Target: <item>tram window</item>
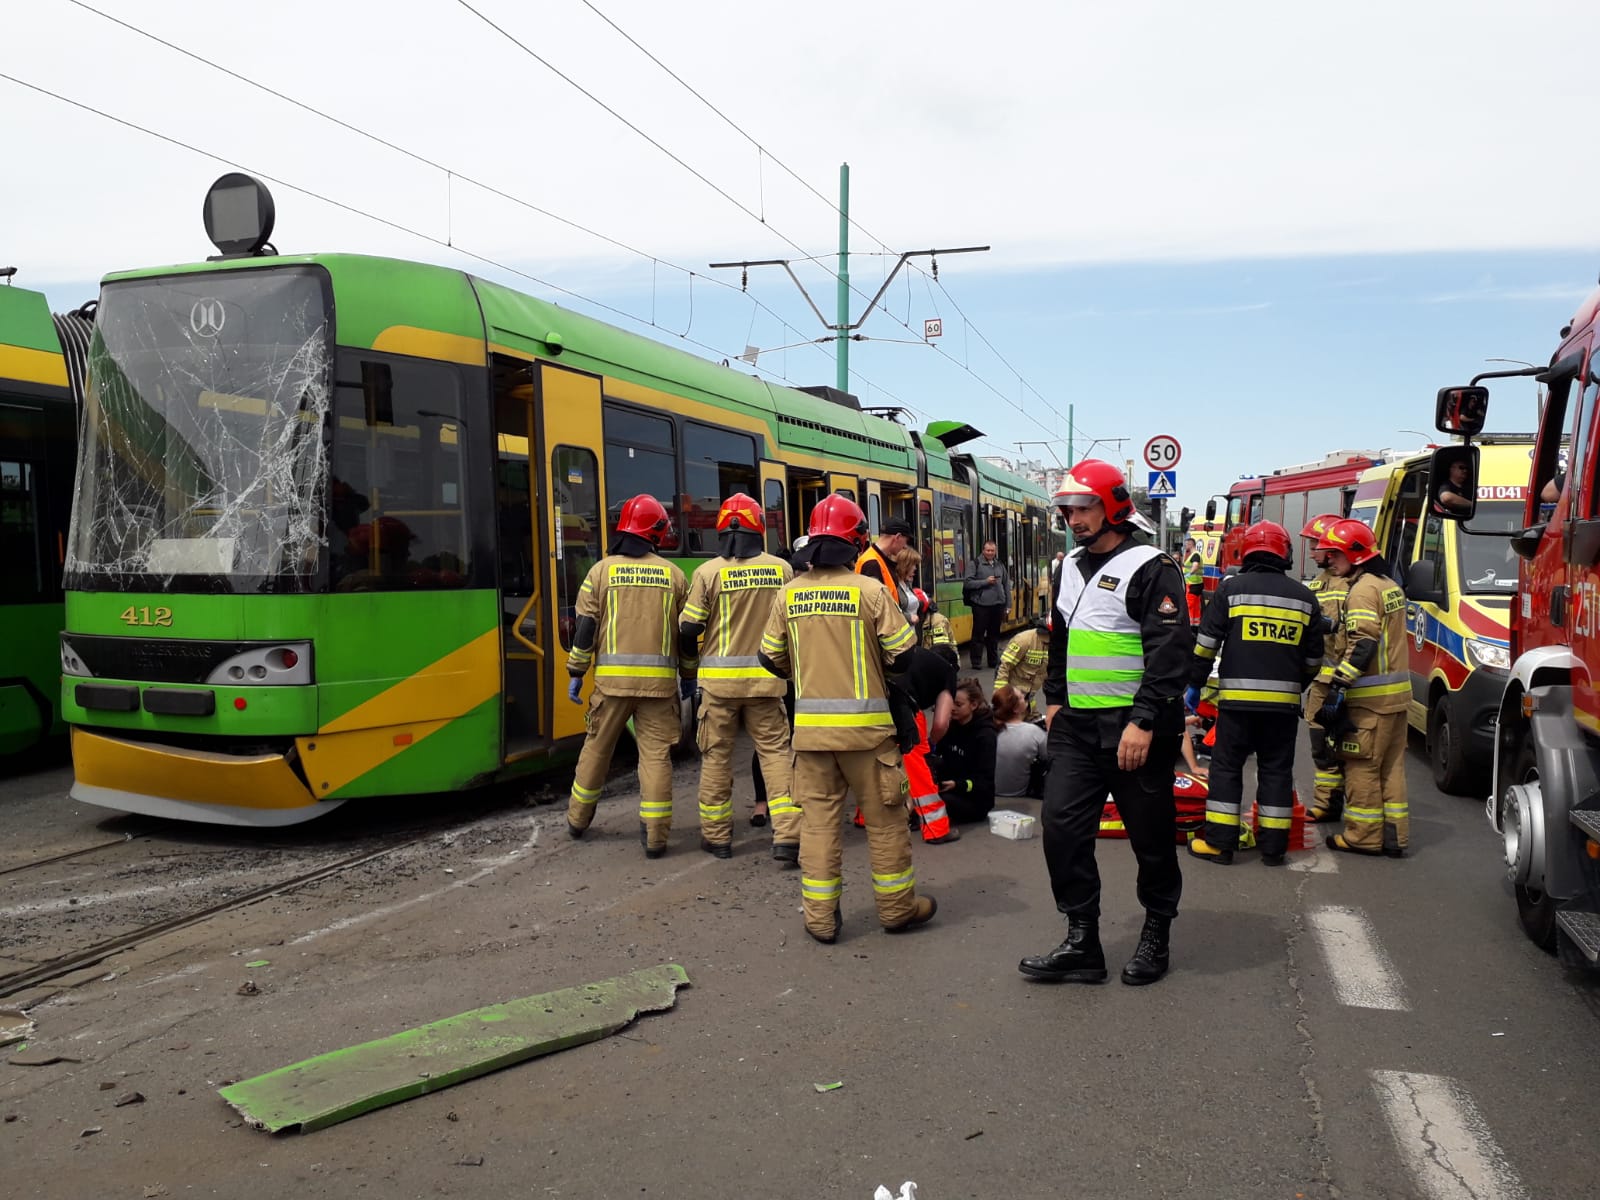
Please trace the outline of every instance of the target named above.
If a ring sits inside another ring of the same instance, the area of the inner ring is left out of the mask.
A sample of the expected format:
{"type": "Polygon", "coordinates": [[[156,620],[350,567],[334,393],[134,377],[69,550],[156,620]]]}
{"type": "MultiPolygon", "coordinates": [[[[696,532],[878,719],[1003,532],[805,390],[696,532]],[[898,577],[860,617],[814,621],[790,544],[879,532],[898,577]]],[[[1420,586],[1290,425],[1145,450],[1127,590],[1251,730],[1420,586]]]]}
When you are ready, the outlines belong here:
{"type": "Polygon", "coordinates": [[[880,518],[881,514],[880,499],[878,495],[868,495],[868,514],[869,535],[875,538],[878,534],[881,527],[880,518]]]}
{"type": "Polygon", "coordinates": [[[934,569],[935,562],[932,511],[932,504],[925,500],[918,503],[918,524],[919,544],[922,560],[921,571],[925,586],[930,592],[939,578],[934,569]]]}
{"type": "Polygon", "coordinates": [[[623,407],[608,401],[604,407],[605,466],[607,478],[614,482],[608,493],[607,528],[614,528],[625,500],[642,493],[651,495],[666,508],[670,523],[660,547],[663,552],[676,552],[680,547],[675,431],[671,420],[623,407]]]}
{"type": "Polygon", "coordinates": [[[578,593],[589,570],[602,555],[605,528],[599,508],[595,454],[589,449],[562,445],[552,452],[552,492],[557,504],[555,516],[556,539],[555,548],[559,565],[557,584],[557,627],[562,648],[570,651],[576,622],[575,607],[578,593]]]}
{"type": "Polygon", "coordinates": [[[331,452],[328,538],[332,587],[339,591],[436,589],[465,587],[471,572],[466,520],[466,474],[462,452],[462,387],[457,367],[418,359],[380,359],[343,355],[339,368],[334,439],[331,452]]]}
{"type": "Polygon", "coordinates": [[[38,599],[47,591],[38,538],[38,508],[37,473],[32,463],[0,460],[0,560],[6,564],[5,572],[0,573],[0,595],[9,600],[38,599]]]}
{"type": "Polygon", "coordinates": [[[785,498],[783,485],[779,480],[773,479],[766,482],[764,496],[765,517],[767,525],[767,548],[769,553],[786,555],[790,546],[787,535],[785,498]]]}
{"type": "Polygon", "coordinates": [[[967,570],[967,543],[970,504],[943,499],[940,506],[940,527],[939,538],[942,579],[963,579],[967,570]]]}
{"type": "Polygon", "coordinates": [[[683,424],[684,492],[687,553],[695,555],[713,555],[717,553],[716,516],[724,499],[738,491],[753,495],[759,490],[755,443],[750,436],[687,421],[683,424]]]}

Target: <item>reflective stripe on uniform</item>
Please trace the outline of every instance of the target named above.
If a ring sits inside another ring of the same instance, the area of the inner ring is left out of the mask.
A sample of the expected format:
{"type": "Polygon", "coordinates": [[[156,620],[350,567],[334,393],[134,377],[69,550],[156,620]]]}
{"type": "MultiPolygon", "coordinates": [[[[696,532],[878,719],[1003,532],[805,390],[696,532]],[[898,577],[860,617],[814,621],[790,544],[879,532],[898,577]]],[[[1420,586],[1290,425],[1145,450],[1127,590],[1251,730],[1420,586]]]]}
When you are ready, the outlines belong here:
{"type": "Polygon", "coordinates": [[[947,807],[941,802],[935,803],[937,796],[913,798],[913,804],[919,817],[926,823],[932,823],[947,818],[947,807]]]}
{"type": "Polygon", "coordinates": [[[910,625],[906,624],[889,637],[882,639],[882,646],[889,653],[896,654],[908,647],[914,640],[915,635],[910,625]]]}
{"type": "Polygon", "coordinates": [[[901,872],[882,875],[873,872],[872,878],[874,890],[880,895],[893,893],[908,889],[914,886],[914,866],[901,872]]]}
{"type": "Polygon", "coordinates": [[[1300,702],[1301,690],[1297,683],[1279,680],[1248,678],[1231,679],[1221,677],[1218,700],[1222,702],[1231,701],[1247,701],[1261,703],[1274,703],[1298,706],[1300,702]]]}
{"type": "Polygon", "coordinates": [[[775,816],[801,812],[800,806],[788,795],[770,797],[768,803],[768,810],[770,815],[775,816]]]}
{"type": "Polygon", "coordinates": [[[807,898],[823,900],[829,900],[838,899],[842,891],[842,877],[824,880],[813,879],[802,877],[801,882],[802,895],[807,898]]]}
{"type": "Polygon", "coordinates": [[[1408,672],[1391,673],[1359,676],[1346,690],[1346,699],[1351,700],[1378,696],[1410,693],[1410,677],[1408,672]]]}
{"type": "Polygon", "coordinates": [[[1264,806],[1258,804],[1258,820],[1263,829],[1290,829],[1292,824],[1292,808],[1287,808],[1275,806],[1264,806]]]}
{"type": "Polygon", "coordinates": [[[646,820],[670,818],[672,811],[672,800],[654,801],[641,799],[639,809],[640,817],[646,820]]]}
{"type": "Polygon", "coordinates": [[[708,610],[702,606],[686,604],[682,612],[683,620],[697,624],[704,623],[709,614],[708,610]]]}
{"type": "Polygon", "coordinates": [[[1307,620],[1318,610],[1314,603],[1271,594],[1234,593],[1228,596],[1230,614],[1265,616],[1269,617],[1280,616],[1286,611],[1304,615],[1307,620]]]}
{"type": "Polygon", "coordinates": [[[702,657],[699,661],[698,675],[703,679],[769,679],[773,677],[760,665],[759,656],[717,655],[702,657]]]}
{"type": "Polygon", "coordinates": [[[574,781],[571,790],[571,799],[583,804],[595,804],[601,792],[601,787],[585,788],[574,781]]]}
{"type": "Polygon", "coordinates": [[[728,801],[720,804],[708,805],[703,802],[699,804],[699,812],[702,820],[715,823],[726,820],[731,820],[733,811],[732,802],[728,801]]]}

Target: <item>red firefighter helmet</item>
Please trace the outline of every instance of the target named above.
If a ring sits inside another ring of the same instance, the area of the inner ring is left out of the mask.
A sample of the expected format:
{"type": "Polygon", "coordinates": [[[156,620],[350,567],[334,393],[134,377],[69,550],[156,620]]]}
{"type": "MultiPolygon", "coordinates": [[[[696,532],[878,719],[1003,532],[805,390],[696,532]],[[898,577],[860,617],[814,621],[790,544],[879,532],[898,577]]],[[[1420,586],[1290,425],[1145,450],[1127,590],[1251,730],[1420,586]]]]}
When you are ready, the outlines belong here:
{"type": "Polygon", "coordinates": [[[716,527],[718,533],[741,531],[764,534],[766,530],[763,512],[756,500],[743,492],[733,494],[724,501],[718,513],[716,527]]]}
{"type": "Polygon", "coordinates": [[[643,537],[658,548],[669,525],[667,510],[657,499],[648,494],[638,494],[623,503],[617,525],[617,532],[633,534],[643,537]]]}
{"type": "Polygon", "coordinates": [[[1241,560],[1247,559],[1254,554],[1269,554],[1281,560],[1291,560],[1292,549],[1288,531],[1276,522],[1264,520],[1251,525],[1245,530],[1241,545],[1241,560]]]}
{"type": "Polygon", "coordinates": [[[1057,507],[1079,507],[1098,499],[1104,507],[1108,524],[1121,524],[1133,519],[1134,507],[1125,476],[1115,466],[1102,460],[1084,459],[1070,468],[1053,500],[1057,507]]]}
{"type": "Polygon", "coordinates": [[[1349,518],[1336,521],[1323,533],[1315,548],[1320,551],[1341,551],[1352,565],[1360,565],[1377,556],[1375,534],[1364,522],[1349,518]]]}
{"type": "Polygon", "coordinates": [[[1322,514],[1311,518],[1299,533],[1301,537],[1318,541],[1332,524],[1342,519],[1338,514],[1322,514]]]}
{"type": "Polygon", "coordinates": [[[843,540],[859,549],[866,546],[868,529],[866,518],[861,508],[852,499],[836,493],[823,498],[812,511],[808,531],[809,537],[833,537],[843,540]]]}
{"type": "Polygon", "coordinates": [[[927,610],[929,603],[928,596],[924,590],[920,588],[916,588],[912,590],[922,610],[927,610]]]}

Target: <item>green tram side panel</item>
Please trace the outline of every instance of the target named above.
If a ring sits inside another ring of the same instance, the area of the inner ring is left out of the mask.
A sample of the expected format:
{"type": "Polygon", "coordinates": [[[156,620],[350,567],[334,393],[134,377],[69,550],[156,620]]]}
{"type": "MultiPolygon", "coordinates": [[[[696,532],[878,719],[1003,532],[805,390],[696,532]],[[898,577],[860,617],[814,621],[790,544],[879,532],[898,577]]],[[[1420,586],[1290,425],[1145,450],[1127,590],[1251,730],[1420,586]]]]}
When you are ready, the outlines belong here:
{"type": "Polygon", "coordinates": [[[45,737],[64,733],[65,726],[58,698],[51,693],[60,672],[58,639],[63,617],[62,603],[5,605],[7,647],[0,682],[0,757],[29,749],[45,737]]]}
{"type": "Polygon", "coordinates": [[[800,391],[770,384],[766,381],[483,280],[474,280],[491,340],[554,363],[678,395],[730,411],[754,414],[766,420],[776,446],[804,449],[863,467],[877,465],[913,471],[915,454],[906,430],[887,420],[844,407],[800,391]],[[551,355],[552,335],[560,336],[560,356],[551,355]],[[778,421],[779,413],[806,425],[778,421]]]}
{"type": "Polygon", "coordinates": [[[61,355],[61,348],[47,300],[43,294],[23,288],[0,285],[0,344],[61,355]]]}
{"type": "MultiPolygon", "coordinates": [[[[69,722],[113,731],[182,732],[234,738],[307,736],[406,680],[498,626],[499,597],[488,590],[432,590],[424,591],[380,591],[324,595],[214,595],[72,592],[67,597],[67,627],[71,633],[161,639],[256,642],[313,642],[314,687],[191,686],[212,688],[217,706],[210,718],[85,710],[74,701],[74,685],[89,681],[72,675],[63,678],[62,708],[69,722]],[[159,606],[172,609],[172,627],[130,626],[121,614],[159,606]],[[245,711],[234,709],[235,698],[245,699],[245,711]]],[[[390,759],[383,770],[398,769],[404,792],[451,788],[499,766],[499,673],[481,683],[491,695],[462,715],[427,708],[427,689],[405,708],[404,723],[454,718],[451,724],[390,759]],[[434,743],[464,724],[473,728],[472,739],[443,762],[434,743]]],[[[338,795],[377,794],[370,772],[339,791],[338,795]]],[[[107,679],[92,682],[150,684],[150,680],[107,679]]]]}

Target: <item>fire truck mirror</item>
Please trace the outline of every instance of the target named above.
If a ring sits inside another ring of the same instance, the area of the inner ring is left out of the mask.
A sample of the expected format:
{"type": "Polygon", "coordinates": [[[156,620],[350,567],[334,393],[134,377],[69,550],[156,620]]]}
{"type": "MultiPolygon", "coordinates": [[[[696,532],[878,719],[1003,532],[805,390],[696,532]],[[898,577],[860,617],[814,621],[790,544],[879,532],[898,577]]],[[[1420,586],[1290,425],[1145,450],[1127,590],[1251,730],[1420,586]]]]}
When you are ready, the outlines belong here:
{"type": "Polygon", "coordinates": [[[1442,388],[1437,394],[1436,407],[1436,427],[1439,431],[1471,437],[1481,432],[1485,424],[1489,399],[1488,388],[1480,386],[1442,388]]]}
{"type": "Polygon", "coordinates": [[[1470,445],[1453,445],[1439,448],[1431,457],[1429,469],[1429,512],[1434,516],[1457,521],[1469,521],[1476,509],[1479,460],[1478,447],[1470,445]]]}
{"type": "Polygon", "coordinates": [[[1208,500],[1205,510],[1205,517],[1208,522],[1212,521],[1216,516],[1217,506],[1215,498],[1208,500]]]}

